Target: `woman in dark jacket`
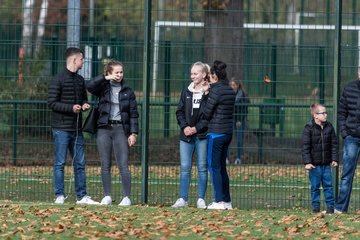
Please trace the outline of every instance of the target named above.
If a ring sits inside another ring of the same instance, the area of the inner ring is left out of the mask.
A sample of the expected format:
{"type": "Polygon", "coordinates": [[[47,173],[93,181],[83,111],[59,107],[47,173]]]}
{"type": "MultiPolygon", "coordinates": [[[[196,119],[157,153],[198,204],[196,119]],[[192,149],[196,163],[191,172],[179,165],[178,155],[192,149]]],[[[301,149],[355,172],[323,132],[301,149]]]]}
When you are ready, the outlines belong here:
{"type": "MultiPolygon", "coordinates": [[[[247,126],[248,105],[250,101],[248,96],[244,89],[242,81],[237,81],[233,78],[230,82],[231,88],[235,91],[236,95],[235,99],[234,120],[234,126],[236,134],[236,159],[233,164],[241,164],[243,156],[244,136],[245,130],[247,126]]],[[[231,163],[230,162],[230,152],[229,150],[227,160],[227,164],[231,163]]]]}
{"type": "Polygon", "coordinates": [[[208,164],[214,192],[214,202],[208,206],[208,209],[232,209],[229,185],[229,178],[226,167],[226,162],[227,154],[232,137],[233,127],[233,117],[235,98],[235,93],[229,85],[229,81],[226,72],[226,63],[219,61],[214,61],[214,63],[210,70],[210,88],[206,105],[204,112],[205,119],[209,121],[208,128],[208,164]]]}
{"type": "Polygon", "coordinates": [[[206,92],[208,88],[208,80],[209,66],[201,62],[195,62],[191,69],[191,84],[181,92],[181,96],[176,113],[177,120],[180,127],[180,198],[171,206],[175,208],[184,207],[188,205],[188,194],[190,185],[192,162],[194,152],[196,149],[198,177],[198,193],[197,208],[206,208],[205,199],[204,201],[207,185],[207,140],[206,136],[207,130],[207,121],[203,119],[202,113],[206,100],[206,92]]]}
{"type": "Polygon", "coordinates": [[[111,60],[106,64],[103,75],[98,76],[86,83],[87,90],[99,98],[99,113],[97,139],[96,139],[101,162],[101,173],[104,196],[100,204],[108,205],[112,203],[111,192],[111,169],[112,151],[114,151],[116,162],[120,172],[122,181],[123,198],[119,205],[122,206],[130,206],[131,177],[128,165],[128,155],[129,147],[133,146],[136,142],[138,130],[138,115],[136,98],[134,92],[126,83],[123,78],[123,64],[117,61],[111,60]]]}
{"type": "Polygon", "coordinates": [[[309,171],[309,176],[311,187],[312,208],[315,213],[320,212],[320,186],[322,183],[325,201],[327,206],[326,213],[334,213],[334,196],[332,182],[331,166],[335,167],[338,163],[338,143],[334,128],[331,123],[327,121],[327,115],[326,108],[320,104],[313,104],[311,107],[311,112],[313,119],[305,125],[302,137],[302,157],[305,165],[305,169],[309,171]]]}

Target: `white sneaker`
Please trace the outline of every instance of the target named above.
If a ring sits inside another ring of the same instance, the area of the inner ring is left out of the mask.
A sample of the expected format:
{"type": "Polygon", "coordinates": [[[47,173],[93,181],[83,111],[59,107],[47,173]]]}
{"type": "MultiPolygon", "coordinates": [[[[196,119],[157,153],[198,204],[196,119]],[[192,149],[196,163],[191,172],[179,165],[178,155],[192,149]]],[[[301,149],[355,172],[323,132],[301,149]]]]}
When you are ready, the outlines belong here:
{"type": "Polygon", "coordinates": [[[101,203],[99,204],[104,205],[111,205],[112,203],[112,198],[109,196],[105,196],[101,201],[101,203]]]}
{"type": "Polygon", "coordinates": [[[197,201],[197,208],[204,209],[206,208],[206,204],[204,200],[205,199],[199,198],[197,201]]]}
{"type": "Polygon", "coordinates": [[[241,163],[241,159],[237,158],[234,163],[236,165],[240,165],[241,163]]]}
{"type": "Polygon", "coordinates": [[[77,201],[76,204],[92,205],[97,205],[101,203],[95,201],[91,199],[92,198],[88,196],[84,196],[82,199],[77,201]]]}
{"type": "Polygon", "coordinates": [[[229,165],[230,163],[229,159],[227,157],[226,159],[226,164],[229,165]]]}
{"type": "Polygon", "coordinates": [[[119,204],[119,206],[130,206],[131,205],[131,201],[130,201],[129,197],[126,196],[126,198],[125,196],[119,204]]]}
{"type": "Polygon", "coordinates": [[[175,208],[179,208],[188,206],[188,203],[182,198],[180,198],[170,207],[175,208]]]}
{"type": "Polygon", "coordinates": [[[231,202],[224,202],[224,205],[227,210],[232,210],[233,209],[232,204],[231,202]]]}
{"type": "Polygon", "coordinates": [[[334,213],[337,214],[343,214],[345,213],[336,209],[334,209],[334,213]]]}
{"type": "Polygon", "coordinates": [[[55,204],[64,204],[65,198],[63,195],[60,195],[56,197],[55,204]]]}
{"type": "Polygon", "coordinates": [[[212,203],[208,205],[207,209],[214,210],[226,210],[227,208],[225,206],[225,202],[212,202],[212,203]]]}

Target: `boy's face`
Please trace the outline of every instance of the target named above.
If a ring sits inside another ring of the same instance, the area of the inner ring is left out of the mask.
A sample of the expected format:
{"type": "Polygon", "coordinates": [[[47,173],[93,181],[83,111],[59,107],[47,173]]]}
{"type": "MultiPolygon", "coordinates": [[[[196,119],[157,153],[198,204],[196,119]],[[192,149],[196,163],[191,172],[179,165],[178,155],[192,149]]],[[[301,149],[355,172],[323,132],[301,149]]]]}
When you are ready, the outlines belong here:
{"type": "Polygon", "coordinates": [[[327,114],[326,109],[325,107],[319,106],[314,114],[314,119],[319,121],[320,122],[326,122],[327,118],[327,114]]]}

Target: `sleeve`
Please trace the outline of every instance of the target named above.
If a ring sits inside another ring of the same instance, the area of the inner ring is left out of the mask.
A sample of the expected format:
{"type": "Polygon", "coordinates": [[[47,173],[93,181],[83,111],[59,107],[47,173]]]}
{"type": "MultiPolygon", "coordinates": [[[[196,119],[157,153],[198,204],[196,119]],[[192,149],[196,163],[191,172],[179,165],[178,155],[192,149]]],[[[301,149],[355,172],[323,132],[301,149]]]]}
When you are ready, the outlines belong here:
{"type": "Polygon", "coordinates": [[[61,102],[61,96],[62,90],[61,77],[57,76],[52,79],[52,80],[49,85],[48,90],[48,107],[54,111],[67,113],[65,112],[73,112],[73,104],[65,103],[61,102]]]}
{"type": "Polygon", "coordinates": [[[334,129],[332,125],[331,127],[332,127],[331,144],[331,155],[332,159],[330,160],[337,162],[339,161],[339,150],[338,139],[336,135],[335,129],[334,129]]]}
{"type": "MultiPolygon", "coordinates": [[[[203,108],[201,108],[201,110],[199,114],[199,120],[196,124],[195,127],[197,131],[198,132],[202,132],[205,128],[206,130],[208,126],[208,122],[204,117],[203,112],[203,108]]],[[[204,94],[203,96],[202,103],[202,104],[206,105],[207,100],[208,96],[204,94]]]]}
{"type": "Polygon", "coordinates": [[[85,82],[84,78],[82,78],[83,86],[83,94],[82,98],[83,100],[83,104],[88,102],[88,97],[86,89],[85,82]]]}
{"type": "Polygon", "coordinates": [[[312,163],[311,150],[311,130],[309,126],[305,126],[303,131],[302,138],[302,157],[304,165],[312,163]]]}
{"type": "Polygon", "coordinates": [[[102,74],[103,75],[99,75],[90,80],[86,81],[86,87],[89,92],[94,95],[98,97],[100,97],[101,93],[102,89],[103,90],[105,82],[106,81],[104,75],[102,74]]]}
{"type": "Polygon", "coordinates": [[[208,95],[208,99],[204,110],[204,118],[209,121],[210,121],[213,116],[215,109],[217,105],[218,97],[214,90],[215,89],[210,89],[210,91],[208,95]]]}
{"type": "Polygon", "coordinates": [[[133,91],[131,89],[130,98],[130,110],[129,114],[130,120],[130,133],[133,133],[138,134],[138,120],[139,116],[137,108],[137,104],[136,97],[133,91]]]}
{"type": "Polygon", "coordinates": [[[183,129],[189,125],[186,120],[185,109],[185,98],[186,100],[185,94],[185,90],[183,90],[181,94],[179,102],[177,107],[176,114],[177,121],[180,128],[183,129]]]}
{"type": "Polygon", "coordinates": [[[346,91],[345,88],[340,99],[339,104],[338,115],[339,131],[343,139],[344,138],[348,135],[348,134],[346,130],[346,120],[348,116],[347,101],[345,91],[346,91]]]}

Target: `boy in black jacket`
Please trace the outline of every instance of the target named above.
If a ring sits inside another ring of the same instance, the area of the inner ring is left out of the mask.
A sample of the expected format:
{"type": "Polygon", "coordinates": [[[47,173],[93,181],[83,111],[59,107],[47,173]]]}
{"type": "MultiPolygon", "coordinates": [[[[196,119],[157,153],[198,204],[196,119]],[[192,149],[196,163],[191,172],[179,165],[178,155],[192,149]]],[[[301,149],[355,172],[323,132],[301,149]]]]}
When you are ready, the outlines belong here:
{"type": "Polygon", "coordinates": [[[322,184],[324,192],[324,196],[327,207],[326,213],[334,213],[334,196],[332,182],[331,166],[336,167],[338,164],[338,143],[335,131],[331,123],[327,121],[327,114],[325,106],[318,104],[312,104],[311,109],[312,120],[307,123],[304,128],[302,138],[302,157],[305,165],[305,169],[309,171],[309,178],[311,185],[312,208],[314,213],[320,212],[320,184],[322,184]]]}

